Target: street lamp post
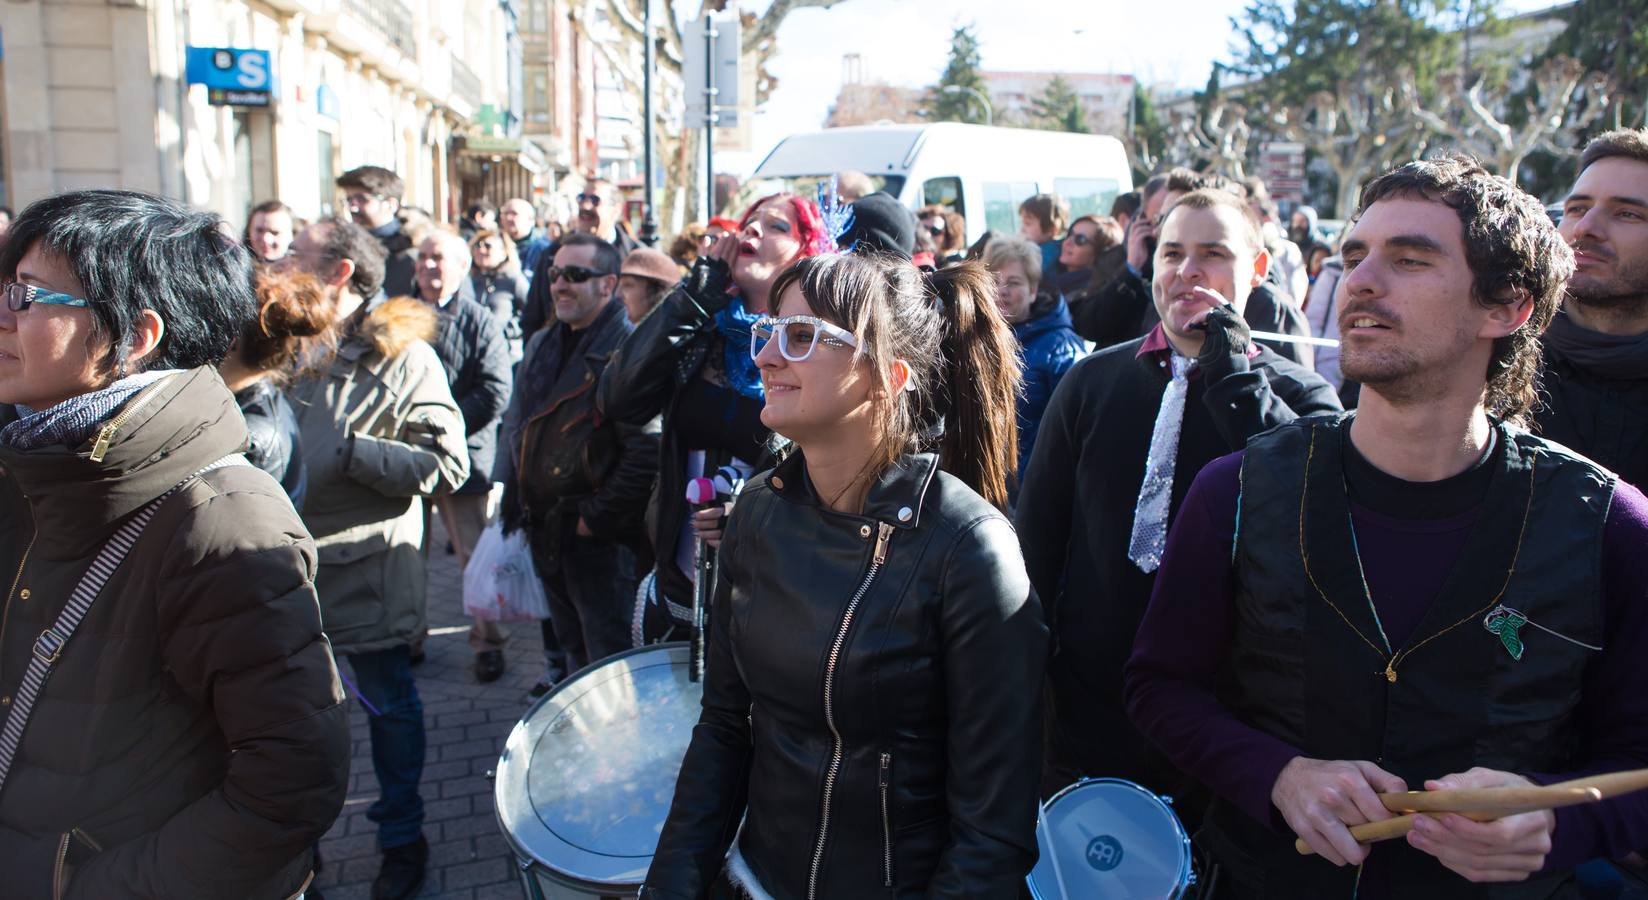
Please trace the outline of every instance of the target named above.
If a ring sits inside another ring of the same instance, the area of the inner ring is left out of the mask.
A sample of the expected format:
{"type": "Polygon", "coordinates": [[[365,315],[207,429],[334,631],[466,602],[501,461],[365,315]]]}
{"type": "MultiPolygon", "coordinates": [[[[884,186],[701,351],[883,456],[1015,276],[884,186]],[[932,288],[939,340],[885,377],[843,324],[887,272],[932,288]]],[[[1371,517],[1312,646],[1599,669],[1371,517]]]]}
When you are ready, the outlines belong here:
{"type": "Polygon", "coordinates": [[[643,29],[645,33],[643,63],[643,149],[644,162],[643,197],[644,215],[641,230],[641,241],[650,248],[656,244],[658,224],[655,214],[654,130],[653,87],[652,82],[655,65],[654,33],[652,26],[652,12],[653,0],[644,0],[643,29]]]}
{"type": "Polygon", "coordinates": [[[978,100],[983,108],[986,119],[986,126],[993,126],[993,107],[988,97],[982,92],[974,88],[960,85],[947,85],[942,87],[942,92],[947,94],[964,93],[969,94],[978,100]]]}

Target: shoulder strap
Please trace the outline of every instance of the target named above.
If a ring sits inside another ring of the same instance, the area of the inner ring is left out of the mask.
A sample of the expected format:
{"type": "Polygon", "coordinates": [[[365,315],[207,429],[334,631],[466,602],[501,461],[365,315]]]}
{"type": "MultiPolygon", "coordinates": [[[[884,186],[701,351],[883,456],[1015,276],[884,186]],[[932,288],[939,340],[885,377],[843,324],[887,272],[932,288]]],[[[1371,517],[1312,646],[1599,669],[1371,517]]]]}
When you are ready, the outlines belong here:
{"type": "Polygon", "coordinates": [[[109,579],[126,557],[161,505],[187,483],[215,469],[250,464],[242,454],[236,453],[224,457],[192,474],[143,507],[123,524],[105,544],[79,582],[55,622],[38,636],[21,684],[15,695],[0,735],[0,792],[4,787],[7,775],[20,744],[34,704],[61,653],[109,579]]]}

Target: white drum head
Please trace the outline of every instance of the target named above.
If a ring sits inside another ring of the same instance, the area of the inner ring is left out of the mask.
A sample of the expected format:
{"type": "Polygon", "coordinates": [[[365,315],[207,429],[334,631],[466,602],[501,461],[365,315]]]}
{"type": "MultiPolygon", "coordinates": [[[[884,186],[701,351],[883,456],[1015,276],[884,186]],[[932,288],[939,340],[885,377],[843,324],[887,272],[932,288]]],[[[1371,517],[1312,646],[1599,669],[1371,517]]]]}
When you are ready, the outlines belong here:
{"type": "Polygon", "coordinates": [[[636,887],[643,881],[672,801],[676,779],[700,712],[702,685],[688,680],[688,645],[677,642],[620,653],[579,673],[542,698],[512,730],[498,764],[495,786],[496,809],[502,830],[520,858],[536,861],[562,881],[593,887],[636,887]]]}
{"type": "Polygon", "coordinates": [[[1133,783],[1116,779],[1092,779],[1067,787],[1048,801],[1037,830],[1039,858],[1028,879],[1032,893],[1039,900],[1074,900],[1078,898],[1127,898],[1131,900],[1180,897],[1191,881],[1190,849],[1187,835],[1174,813],[1162,800],[1133,783]]]}

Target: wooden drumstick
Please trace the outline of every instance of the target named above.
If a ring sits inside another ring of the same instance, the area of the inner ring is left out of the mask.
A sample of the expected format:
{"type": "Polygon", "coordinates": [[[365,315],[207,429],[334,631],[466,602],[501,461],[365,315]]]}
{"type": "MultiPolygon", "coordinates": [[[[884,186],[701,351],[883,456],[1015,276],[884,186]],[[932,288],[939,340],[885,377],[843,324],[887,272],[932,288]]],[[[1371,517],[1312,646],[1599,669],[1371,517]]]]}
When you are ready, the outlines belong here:
{"type": "MultiPolygon", "coordinates": [[[[1360,843],[1370,843],[1404,836],[1412,829],[1415,812],[1437,816],[1444,813],[1454,813],[1476,821],[1492,821],[1509,815],[1594,802],[1648,788],[1648,768],[1587,777],[1545,786],[1525,786],[1477,789],[1452,789],[1385,793],[1378,796],[1387,809],[1405,814],[1384,820],[1353,826],[1349,833],[1360,843]]],[[[1301,838],[1296,840],[1296,850],[1303,855],[1311,855],[1315,851],[1301,838]]]]}

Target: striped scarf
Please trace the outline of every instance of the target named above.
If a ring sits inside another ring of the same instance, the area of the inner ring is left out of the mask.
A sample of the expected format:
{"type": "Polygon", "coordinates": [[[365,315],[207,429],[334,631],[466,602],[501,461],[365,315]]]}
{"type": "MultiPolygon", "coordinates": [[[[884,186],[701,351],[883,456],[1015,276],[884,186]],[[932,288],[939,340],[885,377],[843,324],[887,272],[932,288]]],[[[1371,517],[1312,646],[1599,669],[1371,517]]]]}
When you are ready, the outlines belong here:
{"type": "Polygon", "coordinates": [[[182,370],[151,370],[127,376],[106,387],[71,398],[44,410],[36,411],[20,404],[16,408],[21,418],[0,429],[0,445],[12,450],[25,452],[52,446],[76,447],[90,439],[102,422],[114,414],[127,400],[150,384],[182,370]]]}

